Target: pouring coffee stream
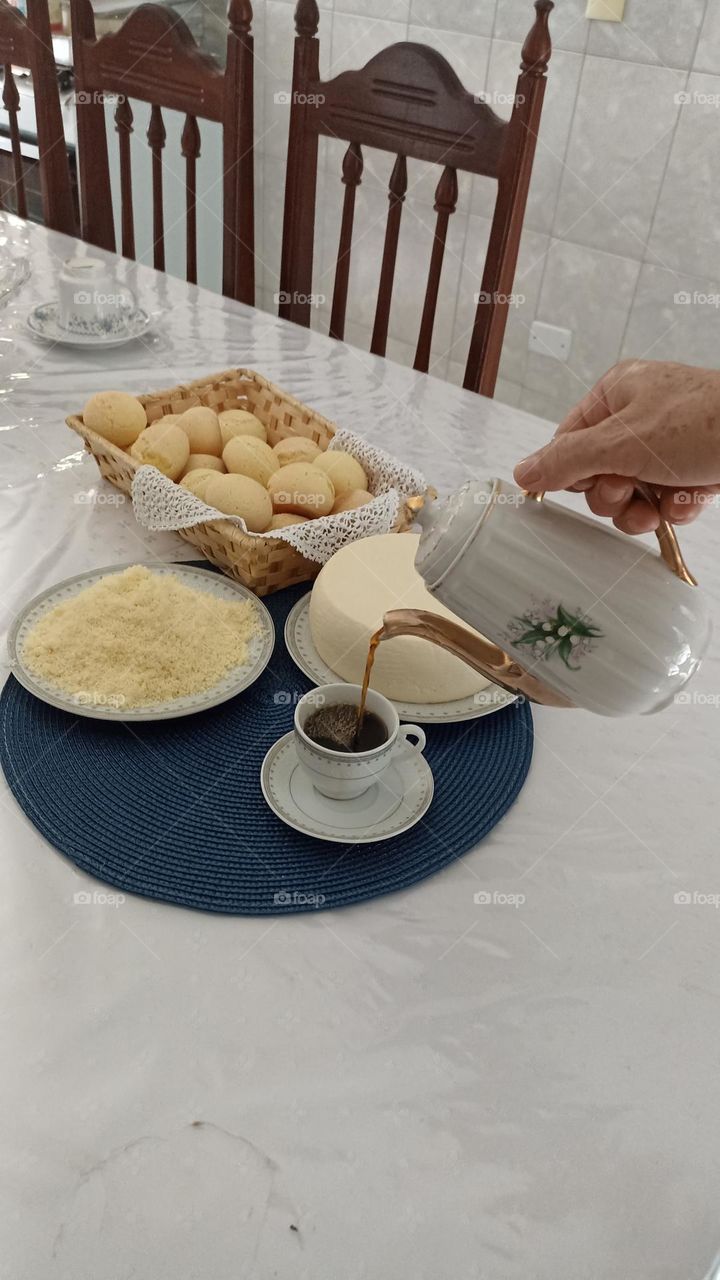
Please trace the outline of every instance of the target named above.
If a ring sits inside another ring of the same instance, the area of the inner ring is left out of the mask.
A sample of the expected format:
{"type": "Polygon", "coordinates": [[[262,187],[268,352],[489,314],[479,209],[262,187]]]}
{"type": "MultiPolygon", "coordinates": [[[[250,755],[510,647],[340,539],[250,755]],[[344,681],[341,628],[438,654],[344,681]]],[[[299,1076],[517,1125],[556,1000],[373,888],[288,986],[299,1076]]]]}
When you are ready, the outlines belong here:
{"type": "Polygon", "coordinates": [[[549,689],[539,680],[510,659],[501,648],[450,619],[420,609],[398,609],[385,612],[382,626],[372,636],[366,661],[358,719],[358,726],[362,725],[366,699],[377,648],[382,641],[402,636],[414,636],[437,645],[459,658],[493,682],[515,693],[523,693],[532,700],[559,707],[572,707],[572,703],[561,694],[549,689]]]}

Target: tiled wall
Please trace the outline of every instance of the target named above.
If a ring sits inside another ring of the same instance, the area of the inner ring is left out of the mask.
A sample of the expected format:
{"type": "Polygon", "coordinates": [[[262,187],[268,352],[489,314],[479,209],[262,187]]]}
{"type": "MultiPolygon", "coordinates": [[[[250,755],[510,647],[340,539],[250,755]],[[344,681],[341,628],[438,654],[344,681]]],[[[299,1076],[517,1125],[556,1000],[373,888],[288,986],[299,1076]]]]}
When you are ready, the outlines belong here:
{"type": "MultiPolygon", "coordinates": [[[[516,285],[526,301],[510,310],[497,397],[557,420],[618,357],[634,355],[720,365],[720,0],[627,0],[623,24],[586,21],[584,0],[558,0],[551,21],[554,49],[516,285]],[[534,318],[574,330],[567,365],[528,351],[528,328],[534,318]]],[[[514,89],[523,38],[534,17],[531,0],[334,0],[320,15],[321,70],[324,76],[361,64],[387,44],[407,39],[428,43],[446,55],[469,90],[507,96],[514,89]]],[[[280,0],[256,4],[259,305],[274,311],[278,284],[288,107],[275,99],[291,86],[294,4],[280,0]]],[[[435,333],[433,373],[461,382],[492,209],[493,183],[464,176],[451,229],[435,333]]],[[[437,175],[409,164],[410,189],[405,207],[388,355],[412,362],[434,223],[433,190],[437,175]]],[[[369,345],[387,206],[387,182],[393,157],[369,153],[358,199],[347,339],[364,348],[369,345]]],[[[316,233],[315,291],[329,299],[315,310],[314,323],[327,328],[342,192],[339,176],[344,144],[330,143],[323,150],[316,233]]]]}

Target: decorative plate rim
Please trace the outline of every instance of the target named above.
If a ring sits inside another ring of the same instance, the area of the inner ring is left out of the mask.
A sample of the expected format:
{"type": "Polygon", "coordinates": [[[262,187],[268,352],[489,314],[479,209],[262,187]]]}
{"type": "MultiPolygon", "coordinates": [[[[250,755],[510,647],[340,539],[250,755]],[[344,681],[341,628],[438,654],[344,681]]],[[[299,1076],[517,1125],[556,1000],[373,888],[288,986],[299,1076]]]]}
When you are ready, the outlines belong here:
{"type": "MultiPolygon", "coordinates": [[[[493,713],[516,702],[519,696],[496,685],[491,684],[478,695],[443,703],[415,703],[389,699],[397,711],[400,719],[426,725],[456,723],[476,719],[493,713]],[[474,698],[485,694],[493,701],[488,704],[476,704],[474,698]]],[[[341,682],[343,678],[333,671],[321,658],[308,635],[307,642],[312,648],[309,660],[303,653],[297,638],[298,627],[305,624],[311,592],[307,592],[291,609],[285,622],[284,637],[288,653],[297,666],[306,676],[317,684],[341,682]]]]}
{"type": "MultiPolygon", "coordinates": [[[[282,753],[292,751],[294,744],[294,729],[274,742],[263,759],[260,771],[261,790],[267,805],[281,822],[302,834],[325,842],[349,845],[380,843],[394,838],[411,829],[425,816],[433,800],[435,787],[432,769],[421,752],[409,751],[405,759],[414,765],[418,779],[424,781],[424,791],[417,809],[392,830],[373,834],[372,827],[360,827],[347,834],[330,834],[298,823],[286,812],[279,808],[270,791],[269,776],[273,766],[282,753]]],[[[393,816],[401,806],[397,805],[389,817],[393,816]]]]}
{"type": "Polygon", "coordinates": [[[8,631],[7,650],[11,673],[26,690],[43,702],[77,716],[119,723],[157,721],[192,715],[223,703],[243,691],[255,682],[266,668],[273,654],[276,636],[273,620],[265,605],[250,589],[223,575],[204,569],[172,562],[131,561],[126,563],[105,566],[66,578],[39,593],[24,605],[16,615],[8,631]],[[75,702],[72,697],[54,689],[50,682],[41,682],[25,666],[18,645],[21,632],[32,614],[39,609],[45,612],[54,605],[54,597],[77,584],[77,591],[108,574],[122,571],[135,565],[141,565],[154,571],[213,583],[253,602],[263,631],[254,641],[254,654],[243,667],[234,668],[208,689],[200,693],[142,707],[124,709],[75,702]]]}

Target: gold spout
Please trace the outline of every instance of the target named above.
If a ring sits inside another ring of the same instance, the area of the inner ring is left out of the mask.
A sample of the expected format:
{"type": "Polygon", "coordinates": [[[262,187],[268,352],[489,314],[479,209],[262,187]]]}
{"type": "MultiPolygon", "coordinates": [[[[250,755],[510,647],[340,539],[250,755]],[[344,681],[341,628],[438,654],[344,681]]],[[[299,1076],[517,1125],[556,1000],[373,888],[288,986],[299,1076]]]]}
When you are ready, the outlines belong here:
{"type": "Polygon", "coordinates": [[[570,708],[574,705],[567,698],[551,689],[525,670],[498,646],[485,638],[473,633],[458,623],[430,612],[416,609],[400,609],[387,612],[384,616],[381,636],[383,640],[403,635],[412,635],[438,645],[460,659],[495,683],[514,693],[523,694],[532,701],[550,706],[570,708]]]}

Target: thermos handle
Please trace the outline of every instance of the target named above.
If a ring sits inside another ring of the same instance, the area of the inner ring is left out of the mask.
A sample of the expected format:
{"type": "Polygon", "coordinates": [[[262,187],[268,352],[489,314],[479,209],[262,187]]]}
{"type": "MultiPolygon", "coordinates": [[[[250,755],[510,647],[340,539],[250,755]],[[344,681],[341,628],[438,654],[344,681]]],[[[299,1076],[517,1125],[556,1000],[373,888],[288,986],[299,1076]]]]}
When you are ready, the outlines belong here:
{"type": "MultiPolygon", "coordinates": [[[[674,529],[670,523],[661,517],[658,527],[655,532],[659,545],[661,556],[673,573],[682,581],[692,586],[697,586],[697,581],[690,571],[683,557],[674,529]]],[[[659,511],[660,503],[658,496],[651,487],[642,482],[636,480],[635,485],[636,492],[659,511]]],[[[545,496],[544,492],[533,493],[525,491],[527,496],[538,502],[542,501],[545,496]]]]}
{"type": "MultiPolygon", "coordinates": [[[[697,581],[688,568],[681,551],[674,529],[670,523],[661,518],[656,534],[660,549],[661,555],[670,569],[683,581],[692,586],[697,586],[697,581]]],[[[658,511],[660,506],[659,498],[652,488],[642,482],[636,482],[636,491],[658,511]]]]}

